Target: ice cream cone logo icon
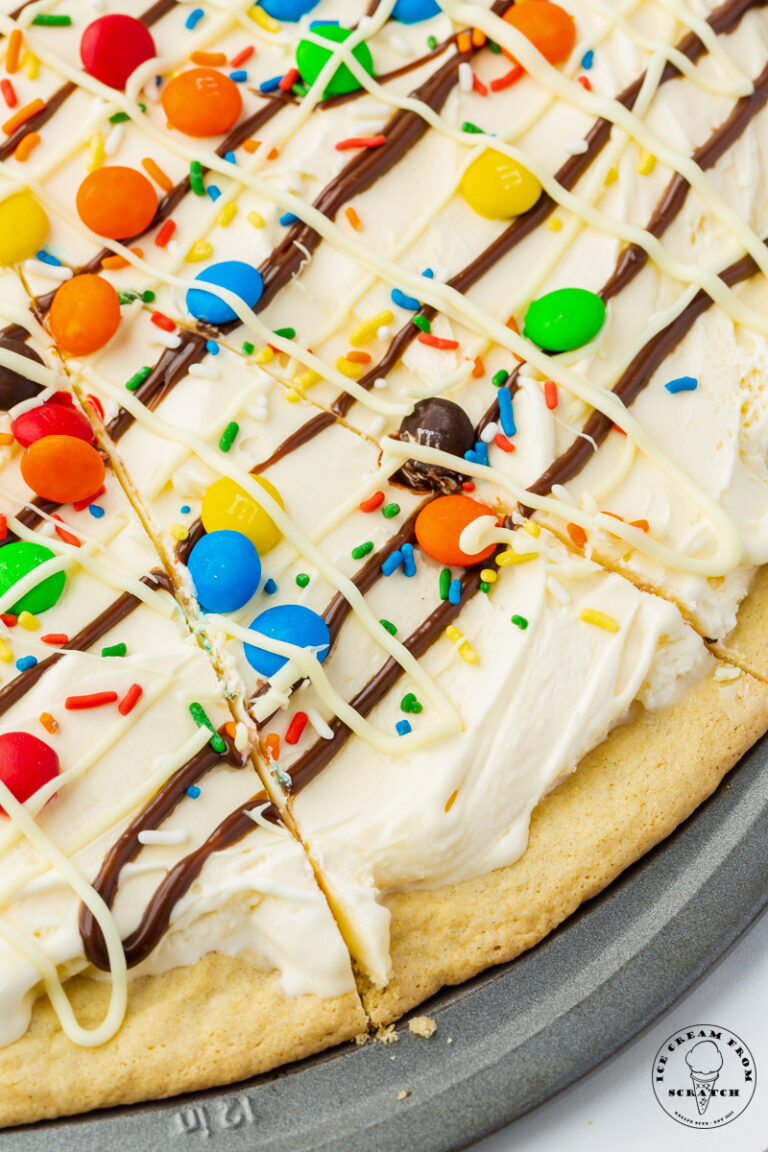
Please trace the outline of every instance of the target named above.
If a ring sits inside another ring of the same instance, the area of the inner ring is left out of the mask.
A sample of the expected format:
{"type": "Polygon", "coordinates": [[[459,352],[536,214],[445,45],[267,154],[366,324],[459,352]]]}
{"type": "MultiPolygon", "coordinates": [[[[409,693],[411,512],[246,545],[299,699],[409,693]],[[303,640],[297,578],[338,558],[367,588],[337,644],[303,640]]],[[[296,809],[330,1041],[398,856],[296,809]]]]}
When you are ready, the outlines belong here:
{"type": "Polygon", "coordinates": [[[705,1040],[697,1043],[686,1053],[685,1060],[689,1069],[699,1115],[704,1115],[709,1105],[715,1085],[719,1077],[723,1064],[723,1056],[715,1042],[711,1040],[705,1040]]]}

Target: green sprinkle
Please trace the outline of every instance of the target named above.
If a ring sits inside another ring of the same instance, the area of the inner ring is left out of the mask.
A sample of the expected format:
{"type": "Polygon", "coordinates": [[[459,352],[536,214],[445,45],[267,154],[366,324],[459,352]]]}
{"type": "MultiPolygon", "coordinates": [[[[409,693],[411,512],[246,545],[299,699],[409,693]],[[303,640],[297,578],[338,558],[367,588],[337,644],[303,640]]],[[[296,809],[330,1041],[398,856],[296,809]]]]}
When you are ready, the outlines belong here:
{"type": "Polygon", "coordinates": [[[244,341],[242,345],[242,350],[246,356],[250,356],[254,353],[255,348],[254,344],[248,341],[244,341]]]}
{"type": "Polygon", "coordinates": [[[502,50],[499,44],[489,39],[486,43],[490,51],[495,54],[500,54],[502,50]]]}
{"type": "Polygon", "coordinates": [[[126,655],[127,651],[127,646],[124,642],[120,642],[113,645],[102,648],[101,653],[101,657],[122,657],[126,655]]]}
{"type": "Polygon", "coordinates": [[[437,46],[438,42],[435,35],[430,35],[427,39],[427,45],[430,50],[434,50],[437,46]]]}
{"type": "Polygon", "coordinates": [[[150,290],[146,290],[141,293],[141,298],[144,303],[151,303],[155,301],[156,295],[154,291],[150,290]]]}
{"type": "Polygon", "coordinates": [[[239,425],[236,421],[232,421],[226,427],[223,432],[219,441],[219,447],[222,452],[229,452],[239,432],[239,425]]]}
{"type": "Polygon", "coordinates": [[[220,753],[226,752],[227,747],[226,742],[216,731],[201,704],[197,702],[192,702],[189,706],[189,710],[192,717],[198,728],[205,727],[213,734],[209,743],[214,750],[220,753]]]}
{"type": "Polygon", "coordinates": [[[452,574],[450,569],[446,567],[441,570],[439,581],[439,589],[440,599],[443,601],[447,600],[449,593],[450,586],[452,578],[452,574]]]}
{"type": "Polygon", "coordinates": [[[301,588],[305,588],[309,584],[310,578],[309,574],[303,573],[299,573],[296,577],[296,584],[301,588]]]}
{"type": "Polygon", "coordinates": [[[388,519],[395,517],[400,513],[400,506],[395,502],[389,503],[383,506],[381,510],[383,516],[388,519]]]}
{"type": "Polygon", "coordinates": [[[198,196],[205,196],[205,190],[202,173],[202,165],[200,161],[194,160],[190,164],[190,186],[193,193],[198,196]]]}
{"type": "Polygon", "coordinates": [[[296,330],[292,327],[285,327],[273,330],[273,334],[288,340],[294,340],[296,336],[296,330]]]}
{"type": "Polygon", "coordinates": [[[490,590],[490,584],[482,580],[479,585],[480,591],[487,594],[490,590]]]}
{"type": "Polygon", "coordinates": [[[379,622],[391,635],[395,635],[397,632],[397,627],[391,622],[385,619],[381,619],[379,622]]]}
{"type": "Polygon", "coordinates": [[[152,370],[151,366],[144,366],[135,373],[125,384],[126,389],[135,393],[151,374],[152,370]]]}
{"type": "Polygon", "coordinates": [[[139,293],[133,290],[118,291],[118,301],[121,306],[128,304],[139,298],[139,293]]]}
{"type": "Polygon", "coordinates": [[[147,107],[146,103],[139,101],[138,106],[142,113],[146,113],[147,111],[147,107]]]}
{"type": "Polygon", "coordinates": [[[499,388],[505,385],[509,377],[509,373],[504,370],[500,370],[494,374],[492,378],[492,383],[495,387],[499,388]]]}
{"type": "Polygon", "coordinates": [[[293,94],[300,98],[303,98],[309,90],[308,86],[302,82],[297,82],[292,86],[291,90],[293,94]]]}
{"type": "Polygon", "coordinates": [[[72,18],[67,15],[59,15],[44,13],[40,13],[35,16],[32,21],[33,25],[41,26],[60,27],[72,26],[72,18]]]}
{"type": "Polygon", "coordinates": [[[423,706],[413,693],[407,693],[401,700],[400,708],[404,712],[412,714],[418,714],[422,712],[423,706]]]}
{"type": "Polygon", "coordinates": [[[412,317],[412,322],[423,332],[427,333],[431,332],[431,322],[425,317],[418,314],[412,317]]]}
{"type": "Polygon", "coordinates": [[[128,121],[130,118],[126,112],[121,111],[114,114],[109,117],[109,123],[116,124],[128,121]]]}
{"type": "Polygon", "coordinates": [[[468,121],[464,121],[461,126],[461,130],[466,133],[475,134],[482,134],[484,130],[472,122],[468,121]]]}
{"type": "Polygon", "coordinates": [[[511,622],[521,630],[527,629],[529,621],[524,617],[520,615],[513,615],[511,618],[511,622]]]}
{"type": "Polygon", "coordinates": [[[367,541],[362,544],[353,548],[352,553],[351,551],[352,558],[357,560],[361,559],[373,551],[374,545],[372,541],[367,541]]]}

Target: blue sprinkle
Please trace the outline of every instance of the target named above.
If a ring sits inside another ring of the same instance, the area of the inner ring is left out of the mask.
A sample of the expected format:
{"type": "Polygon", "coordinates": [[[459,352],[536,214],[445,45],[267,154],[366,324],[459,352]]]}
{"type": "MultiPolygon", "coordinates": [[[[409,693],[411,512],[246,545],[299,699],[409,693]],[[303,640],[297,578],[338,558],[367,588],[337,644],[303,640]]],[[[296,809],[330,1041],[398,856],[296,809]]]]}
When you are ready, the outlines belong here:
{"type": "Polygon", "coordinates": [[[473,450],[467,450],[464,454],[464,459],[470,463],[479,464],[483,462],[473,450]]]}
{"type": "Polygon", "coordinates": [[[201,789],[195,785],[191,785],[186,789],[186,793],[190,798],[195,799],[199,798],[201,794],[201,789]]]}
{"type": "Polygon", "coordinates": [[[513,401],[511,391],[505,387],[501,387],[498,392],[499,414],[499,419],[503,432],[508,437],[513,437],[516,433],[516,427],[513,412],[513,401]]]}
{"type": "Polygon", "coordinates": [[[412,577],[416,575],[416,566],[414,557],[413,546],[408,543],[404,543],[401,548],[403,563],[403,572],[406,577],[412,577]]]}
{"type": "Polygon", "coordinates": [[[56,257],[44,249],[40,249],[36,254],[36,258],[43,263],[56,267],[61,267],[61,261],[56,257]]]}
{"type": "Polygon", "coordinates": [[[278,590],[278,586],[273,578],[269,578],[265,583],[263,589],[264,593],[268,595],[274,595],[278,590]]]}
{"type": "Polygon", "coordinates": [[[488,446],[482,441],[476,441],[474,448],[474,454],[477,461],[479,463],[487,466],[489,462],[488,453],[488,446]]]}
{"type": "Polygon", "coordinates": [[[92,517],[96,519],[100,519],[104,516],[105,512],[104,508],[96,504],[88,504],[88,510],[92,517]]]}
{"type": "Polygon", "coordinates": [[[284,212],[279,219],[280,224],[287,227],[298,221],[298,216],[291,212],[284,212]]]}
{"type": "Polygon", "coordinates": [[[206,351],[211,355],[215,356],[219,354],[220,350],[218,343],[214,339],[209,339],[206,343],[206,351]]]}
{"type": "Polygon", "coordinates": [[[581,62],[581,67],[585,70],[589,70],[593,67],[594,59],[594,51],[590,49],[583,55],[581,62]]]}
{"type": "Polygon", "coordinates": [[[244,69],[239,69],[229,73],[229,78],[236,83],[245,82],[248,78],[248,72],[244,69]]]}
{"type": "Polygon", "coordinates": [[[224,159],[228,162],[232,164],[236,164],[236,157],[234,151],[227,151],[224,155],[224,159]]]}
{"type": "Polygon", "coordinates": [[[402,736],[406,735],[412,731],[412,727],[408,720],[403,719],[397,722],[395,727],[398,734],[402,736]]]}
{"type": "Polygon", "coordinates": [[[382,574],[386,577],[391,576],[400,566],[403,561],[403,555],[401,550],[395,550],[382,564],[381,568],[382,574]]]}
{"type": "Polygon", "coordinates": [[[221,194],[221,190],[214,184],[210,184],[206,190],[208,195],[212,202],[216,202],[220,198],[221,194]]]}
{"type": "Polygon", "coordinates": [[[25,671],[37,665],[38,660],[32,655],[20,658],[16,662],[16,668],[21,672],[25,671]]]}
{"type": "Polygon", "coordinates": [[[155,79],[156,87],[161,87],[163,80],[163,79],[162,75],[156,75],[155,79]]]}
{"type": "Polygon", "coordinates": [[[269,93],[278,90],[282,76],[279,75],[261,82],[259,86],[261,92],[269,93]]]}
{"type": "Polygon", "coordinates": [[[697,389],[698,383],[698,379],[690,376],[685,376],[671,380],[665,384],[665,388],[672,394],[687,391],[693,391],[697,389]]]}
{"type": "Polygon", "coordinates": [[[185,27],[189,30],[194,29],[203,17],[205,13],[203,9],[197,8],[191,11],[185,22],[185,27]]]}
{"type": "Polygon", "coordinates": [[[314,31],[320,28],[331,25],[338,26],[339,24],[339,20],[329,20],[315,20],[309,23],[309,30],[314,31]]]}
{"type": "Polygon", "coordinates": [[[432,268],[428,267],[422,271],[422,276],[429,279],[434,279],[434,272],[432,268]]]}
{"type": "Polygon", "coordinates": [[[189,514],[191,511],[191,507],[187,504],[180,506],[180,514],[189,514]]]}
{"type": "Polygon", "coordinates": [[[449,587],[448,600],[454,606],[460,603],[462,588],[460,579],[454,577],[449,587]]]}
{"type": "Polygon", "coordinates": [[[395,288],[390,293],[392,301],[395,305],[410,311],[419,311],[421,307],[420,302],[413,297],[407,295],[399,289],[395,288]]]}

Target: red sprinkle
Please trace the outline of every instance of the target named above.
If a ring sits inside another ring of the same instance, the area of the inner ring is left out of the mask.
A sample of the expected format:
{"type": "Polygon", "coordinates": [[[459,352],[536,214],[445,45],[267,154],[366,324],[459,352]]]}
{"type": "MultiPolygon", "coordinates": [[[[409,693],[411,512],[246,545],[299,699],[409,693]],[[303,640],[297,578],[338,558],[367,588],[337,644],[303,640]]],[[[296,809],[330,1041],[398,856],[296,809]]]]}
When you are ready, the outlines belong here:
{"type": "Polygon", "coordinates": [[[475,482],[470,480],[462,482],[461,488],[466,492],[473,492],[475,489],[475,482]]]}
{"type": "Polygon", "coordinates": [[[342,151],[363,148],[371,149],[380,147],[386,143],[386,136],[382,134],[377,135],[356,137],[347,138],[336,143],[335,150],[342,151]]]}
{"type": "Polygon", "coordinates": [[[308,718],[305,712],[299,710],[294,716],[285,734],[285,741],[289,744],[297,744],[307,723],[308,718]]]}
{"type": "Polygon", "coordinates": [[[291,68],[281,78],[278,85],[279,89],[283,91],[290,91],[293,86],[300,78],[300,74],[298,68],[291,68]]]}
{"type": "Polygon", "coordinates": [[[557,387],[554,381],[548,379],[544,384],[544,392],[545,402],[548,409],[553,410],[558,407],[558,394],[557,387]]]}
{"type": "Polygon", "coordinates": [[[459,348],[459,342],[455,340],[436,337],[431,333],[421,332],[418,337],[418,341],[431,347],[442,350],[453,350],[459,348]]]}
{"type": "Polygon", "coordinates": [[[249,45],[230,59],[230,67],[237,68],[248,60],[253,54],[255,50],[254,45],[249,45]]]}
{"type": "Polygon", "coordinates": [[[473,89],[479,94],[484,97],[488,95],[488,87],[481,81],[477,75],[473,73],[472,79],[473,81],[473,89]]]}
{"type": "Polygon", "coordinates": [[[7,517],[5,513],[0,513],[0,541],[5,540],[7,536],[7,517]]]}
{"type": "Polygon", "coordinates": [[[104,421],[105,412],[102,404],[98,397],[93,394],[87,394],[86,398],[100,420],[104,421]]]}
{"type": "Polygon", "coordinates": [[[57,647],[61,647],[68,643],[69,639],[68,635],[66,634],[49,633],[41,636],[40,639],[42,643],[57,647]]]}
{"type": "Polygon", "coordinates": [[[143,694],[143,690],[139,684],[133,684],[118,705],[118,710],[120,714],[124,716],[129,714],[136,705],[143,694]]]}
{"type": "Polygon", "coordinates": [[[515,64],[509,71],[502,76],[490,81],[490,87],[492,91],[497,92],[505,89],[511,86],[519,80],[524,75],[524,70],[521,65],[515,64]]]}
{"type": "Polygon", "coordinates": [[[590,91],[592,90],[592,86],[590,81],[587,76],[582,75],[578,77],[578,82],[585,90],[590,91]]]}
{"type": "Polygon", "coordinates": [[[385,495],[383,491],[378,491],[368,498],[359,505],[360,510],[367,513],[372,512],[379,508],[383,503],[385,499],[385,495]]]}
{"type": "Polygon", "coordinates": [[[152,323],[162,330],[169,332],[174,332],[176,325],[171,319],[160,312],[156,311],[152,313],[150,318],[152,323]]]}
{"type": "Polygon", "coordinates": [[[16,625],[17,621],[17,616],[12,613],[5,613],[0,616],[0,620],[8,627],[12,627],[16,625]]]}
{"type": "Polygon", "coordinates": [[[10,108],[16,107],[18,100],[15,90],[11,81],[5,78],[0,81],[0,90],[7,106],[10,108]]]}
{"type": "Polygon", "coordinates": [[[72,503],[75,511],[81,511],[86,508],[105,492],[105,487],[102,485],[99,489],[86,499],[72,503]]]}
{"type": "Polygon", "coordinates": [[[626,435],[626,433],[624,429],[619,426],[620,425],[613,423],[613,427],[618,433],[622,435],[626,435]]]}
{"type": "Polygon", "coordinates": [[[168,218],[162,226],[155,237],[154,241],[155,245],[162,248],[166,247],[176,229],[176,223],[172,220],[168,218]]]}
{"type": "Polygon", "coordinates": [[[118,698],[118,694],[113,691],[105,691],[78,696],[72,696],[65,698],[65,708],[69,710],[80,710],[98,707],[115,702],[118,698]]]}
{"type": "Polygon", "coordinates": [[[52,518],[60,523],[54,525],[56,533],[62,541],[77,547],[81,545],[80,539],[58,524],[63,523],[59,514],[53,513],[52,518]]]}
{"type": "Polygon", "coordinates": [[[515,447],[505,434],[501,433],[497,433],[494,438],[494,442],[503,452],[511,453],[515,451],[515,447]]]}

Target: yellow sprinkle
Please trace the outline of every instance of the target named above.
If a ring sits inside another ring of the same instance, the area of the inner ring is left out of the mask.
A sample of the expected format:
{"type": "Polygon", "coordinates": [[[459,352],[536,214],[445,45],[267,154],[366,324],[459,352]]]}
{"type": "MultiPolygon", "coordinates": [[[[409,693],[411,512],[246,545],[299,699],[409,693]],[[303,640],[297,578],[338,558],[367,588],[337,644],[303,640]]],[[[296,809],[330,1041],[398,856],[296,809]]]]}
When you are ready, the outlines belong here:
{"type": "Polygon", "coordinates": [[[579,617],[582,621],[592,624],[605,630],[614,633],[620,631],[620,625],[614,618],[596,609],[586,608],[581,610],[579,617]]]}
{"type": "Polygon", "coordinates": [[[295,385],[304,390],[312,387],[318,383],[322,378],[318,373],[313,370],[307,370],[295,376],[294,381],[295,385]]]}
{"type": "Polygon", "coordinates": [[[459,646],[457,650],[460,657],[469,664],[475,664],[479,662],[479,658],[474,650],[471,646],[468,641],[463,641],[459,646]]]}
{"type": "Polygon", "coordinates": [[[562,222],[560,218],[556,216],[549,217],[547,224],[547,228],[552,232],[559,232],[562,227],[562,222]]]}
{"type": "Polygon", "coordinates": [[[393,313],[389,310],[384,310],[360,323],[353,331],[350,336],[350,343],[354,346],[362,346],[372,341],[380,328],[390,325],[394,319],[393,313]]]}
{"type": "Polygon", "coordinates": [[[19,615],[17,619],[18,624],[23,628],[29,631],[36,631],[39,627],[39,620],[31,613],[27,611],[22,611],[19,615]]]}
{"type": "Polygon", "coordinates": [[[449,797],[444,807],[444,811],[448,813],[454,804],[457,798],[458,794],[458,790],[454,790],[449,797]]]}
{"type": "Polygon", "coordinates": [[[262,215],[255,210],[248,213],[247,218],[248,222],[255,228],[263,228],[265,223],[262,215]]]}
{"type": "Polygon", "coordinates": [[[496,581],[498,577],[497,572],[493,569],[483,569],[480,574],[482,581],[486,583],[492,583],[496,581]]]}
{"type": "Polygon", "coordinates": [[[95,171],[103,165],[105,157],[104,144],[103,137],[97,133],[91,139],[89,143],[90,154],[87,166],[89,172],[95,171]]]}
{"type": "Polygon", "coordinates": [[[39,60],[31,51],[26,51],[22,59],[22,68],[28,79],[33,80],[37,79],[39,74],[39,60]]]}
{"type": "Polygon", "coordinates": [[[655,167],[656,163],[656,158],[653,154],[646,150],[641,153],[635,170],[641,175],[649,175],[655,167]]]}
{"type": "Polygon", "coordinates": [[[192,245],[184,258],[185,262],[199,262],[208,259],[213,253],[213,247],[209,242],[203,241],[195,241],[192,245]]]}
{"type": "Polygon", "coordinates": [[[281,24],[267,13],[258,5],[254,5],[248,10],[248,14],[253,21],[263,29],[269,32],[276,33],[281,30],[281,24]]]}
{"type": "Polygon", "coordinates": [[[0,638],[0,661],[7,663],[12,663],[14,658],[11,650],[7,644],[2,640],[0,638]]]}
{"type": "Polygon", "coordinates": [[[618,168],[614,165],[607,170],[604,180],[604,185],[609,186],[618,180],[618,168]]]}
{"type": "Polygon", "coordinates": [[[184,525],[177,523],[170,525],[169,531],[172,537],[178,541],[182,541],[188,538],[189,534],[188,530],[184,525]]]}
{"type": "Polygon", "coordinates": [[[536,523],[529,520],[525,520],[522,525],[523,529],[533,537],[539,537],[541,532],[540,526],[536,523]]]}
{"type": "Polygon", "coordinates": [[[511,550],[505,550],[496,557],[496,561],[497,565],[502,566],[521,564],[537,559],[539,555],[539,552],[525,553],[517,553],[511,550]]]}
{"type": "Polygon", "coordinates": [[[228,227],[231,223],[237,213],[237,206],[234,202],[230,202],[222,208],[217,217],[217,224],[221,227],[228,227]]]}
{"type": "Polygon", "coordinates": [[[300,402],[301,398],[300,394],[294,388],[284,391],[284,398],[287,402],[292,403],[296,403],[300,402]]]}
{"type": "Polygon", "coordinates": [[[446,627],[445,634],[448,640],[452,643],[456,643],[463,639],[463,633],[456,626],[452,624],[446,627]]]}
{"type": "Polygon", "coordinates": [[[265,364],[271,362],[275,356],[273,349],[266,345],[265,347],[256,352],[253,358],[256,363],[261,364],[265,364]]]}
{"type": "Polygon", "coordinates": [[[349,361],[343,356],[339,356],[335,362],[336,369],[345,376],[352,379],[357,379],[363,374],[364,366],[360,364],[349,361]]]}

